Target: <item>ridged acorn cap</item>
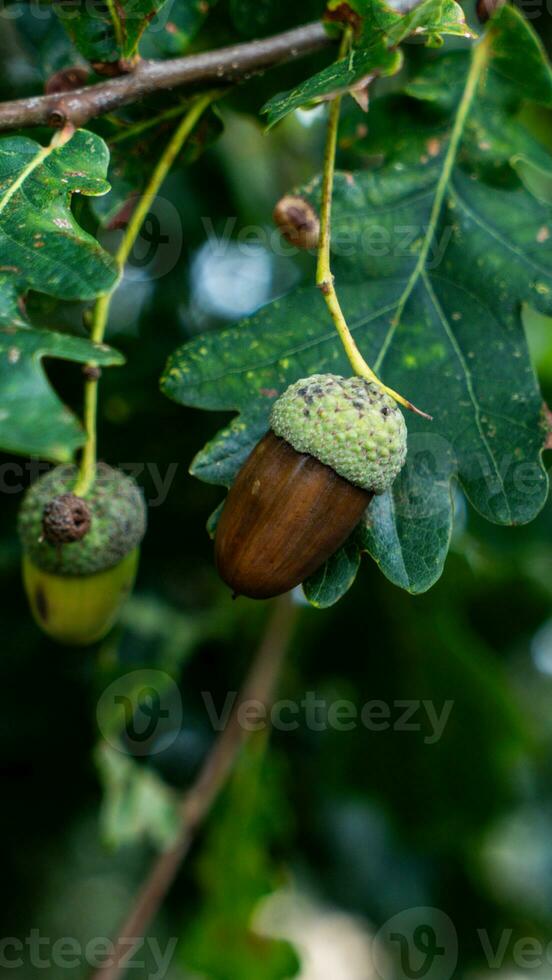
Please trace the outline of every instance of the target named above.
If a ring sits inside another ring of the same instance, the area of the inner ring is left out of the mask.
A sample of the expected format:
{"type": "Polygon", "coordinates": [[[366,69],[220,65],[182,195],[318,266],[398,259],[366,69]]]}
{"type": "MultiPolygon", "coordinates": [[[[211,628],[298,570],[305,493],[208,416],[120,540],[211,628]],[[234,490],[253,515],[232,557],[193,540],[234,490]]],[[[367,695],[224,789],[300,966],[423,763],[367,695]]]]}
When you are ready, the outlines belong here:
{"type": "Polygon", "coordinates": [[[329,374],[311,376],[292,384],[274,404],[271,417],[271,426],[274,433],[288,442],[297,452],[310,454],[350,482],[376,494],[382,493],[390,487],[404,464],[407,450],[407,429],[402,413],[395,402],[377,385],[358,377],[346,378],[329,374]]]}
{"type": "Polygon", "coordinates": [[[84,498],[90,515],[90,528],[82,538],[68,543],[52,543],[44,536],[44,515],[52,512],[52,502],[72,492],[77,478],[77,469],[73,466],[57,466],[32,485],[25,495],[19,512],[18,529],[24,550],[38,568],[64,576],[81,576],[93,574],[113,567],[140,544],[146,530],[146,509],[142,493],[134,480],[120,471],[101,463],[97,466],[95,483],[84,498]]]}

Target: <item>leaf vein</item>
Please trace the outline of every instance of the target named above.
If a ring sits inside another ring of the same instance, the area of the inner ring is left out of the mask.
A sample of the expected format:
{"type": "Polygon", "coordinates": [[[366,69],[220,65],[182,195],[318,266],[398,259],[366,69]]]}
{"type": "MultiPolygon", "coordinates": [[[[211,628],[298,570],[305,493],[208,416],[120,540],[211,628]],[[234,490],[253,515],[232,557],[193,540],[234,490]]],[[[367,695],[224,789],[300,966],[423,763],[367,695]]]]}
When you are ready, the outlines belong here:
{"type": "Polygon", "coordinates": [[[463,369],[467,390],[474,409],[474,418],[482,443],[486,450],[502,493],[509,521],[513,522],[511,510],[501,474],[482,424],[480,404],[477,398],[468,366],[459,344],[452,330],[425,271],[422,277],[426,290],[453,349],[463,369]]]}

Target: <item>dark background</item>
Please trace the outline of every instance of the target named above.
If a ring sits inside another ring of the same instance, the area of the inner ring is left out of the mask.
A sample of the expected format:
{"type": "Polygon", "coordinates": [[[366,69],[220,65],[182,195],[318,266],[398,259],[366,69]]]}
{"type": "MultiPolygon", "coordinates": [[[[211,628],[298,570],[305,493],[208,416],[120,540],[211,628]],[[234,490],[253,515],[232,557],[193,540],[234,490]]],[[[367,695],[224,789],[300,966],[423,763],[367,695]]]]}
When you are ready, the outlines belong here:
{"type": "MultiPolygon", "coordinates": [[[[428,745],[430,729],[421,708],[413,718],[419,730],[313,732],[303,719],[297,732],[275,732],[268,747],[261,738],[241,768],[242,790],[225,794],[188,860],[153,931],[163,944],[170,935],[181,939],[167,977],[242,980],[287,977],[294,958],[288,949],[260,941],[247,925],[263,894],[287,887],[284,920],[294,920],[308,949],[328,947],[327,972],[312,972],[312,980],[371,980],[362,942],[402,909],[432,906],[449,915],[459,943],[458,977],[480,978],[490,973],[479,929],[493,945],[506,941],[503,968],[491,972],[502,977],[552,976],[552,958],[539,970],[515,961],[513,944],[522,936],[547,944],[552,940],[552,711],[552,504],[527,528],[501,529],[479,520],[458,491],[455,536],[443,579],[425,596],[413,598],[390,585],[367,559],[352,590],[336,608],[321,612],[302,605],[280,688],[282,696],[300,701],[311,690],[329,703],[344,697],[359,707],[374,698],[389,704],[392,723],[400,719],[400,700],[454,701],[442,738],[428,745]],[[331,951],[343,971],[332,968],[331,951]]],[[[132,262],[134,279],[122,286],[114,305],[108,340],[127,355],[127,367],[105,372],[101,387],[100,456],[113,464],[146,463],[164,475],[177,463],[167,499],[151,509],[137,589],[120,626],[97,649],[61,649],[41,635],[30,619],[20,581],[16,513],[29,468],[19,477],[0,456],[1,713],[3,806],[0,811],[4,913],[1,936],[76,937],[80,942],[112,934],[155,851],[126,798],[117,810],[119,785],[107,784],[97,767],[97,699],[112,680],[142,666],[167,671],[178,680],[184,709],[184,732],[163,753],[135,762],[137,772],[157,773],[175,788],[186,788],[214,736],[199,692],[209,690],[218,705],[240,685],[268,615],[263,604],[231,600],[214,571],[205,522],[221,498],[221,490],[197,482],[186,473],[190,460],[225,418],[180,408],[160,395],[157,382],[169,353],[186,338],[243,316],[313,270],[309,259],[289,262],[260,247],[227,249],[218,259],[206,245],[205,215],[219,232],[235,216],[234,236],[249,223],[271,231],[270,214],[278,196],[319,169],[324,133],[323,117],[288,121],[266,137],[256,115],[265,98],[306,72],[306,64],[276,71],[231,95],[220,109],[226,132],[195,164],[175,171],[164,188],[160,227],[168,242],[154,244],[152,261],[142,262],[150,244],[142,240],[132,262]],[[113,822],[129,834],[119,848],[104,842],[113,822]]],[[[39,91],[46,69],[40,55],[50,21],[35,24],[26,15],[3,31],[0,94],[3,98],[39,91]]],[[[552,337],[537,319],[528,325],[545,398],[552,399],[552,337]]],[[[79,409],[81,379],[78,367],[48,365],[50,376],[70,403],[79,409]]],[[[0,976],[85,977],[86,968],[27,967],[20,972],[0,966],[0,976]]],[[[202,48],[227,41],[232,34],[220,12],[200,35],[202,48]]],[[[551,18],[543,6],[526,10],[548,44],[551,18]]],[[[542,111],[527,120],[552,147],[551,118],[542,111]]],[[[150,500],[157,496],[148,470],[138,478],[150,500]]],[[[63,311],[68,326],[80,322],[77,308],[63,311]]],[[[292,24],[295,14],[283,5],[282,26],[292,24]]],[[[341,164],[359,166],[344,153],[341,164]]],[[[147,967],[130,975],[149,977],[147,967]]]]}

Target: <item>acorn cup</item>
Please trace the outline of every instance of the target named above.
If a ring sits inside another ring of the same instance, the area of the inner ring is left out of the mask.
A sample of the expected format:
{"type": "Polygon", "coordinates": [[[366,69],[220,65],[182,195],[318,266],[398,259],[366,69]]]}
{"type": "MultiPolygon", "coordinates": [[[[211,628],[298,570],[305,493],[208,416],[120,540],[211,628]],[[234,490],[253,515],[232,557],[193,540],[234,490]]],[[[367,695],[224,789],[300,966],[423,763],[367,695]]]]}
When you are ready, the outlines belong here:
{"type": "Polygon", "coordinates": [[[215,557],[219,574],[235,594],[260,599],[281,595],[306,580],[344,543],[359,522],[375,494],[381,494],[390,487],[406,461],[407,427],[399,407],[379,386],[357,377],[347,379],[328,374],[315,376],[293,383],[273,405],[270,432],[259,442],[239,472],[227,498],[215,534],[215,557]]]}
{"type": "Polygon", "coordinates": [[[75,466],[61,466],[52,470],[35,483],[26,493],[19,512],[18,529],[23,548],[23,579],[30,606],[36,622],[45,633],[60,643],[79,646],[89,645],[101,639],[113,626],[126,599],[132,591],[139,560],[139,547],[146,528],[146,509],[142,494],[135,481],[120,471],[101,463],[97,465],[95,481],[84,499],[71,493],[78,475],[75,466]]]}

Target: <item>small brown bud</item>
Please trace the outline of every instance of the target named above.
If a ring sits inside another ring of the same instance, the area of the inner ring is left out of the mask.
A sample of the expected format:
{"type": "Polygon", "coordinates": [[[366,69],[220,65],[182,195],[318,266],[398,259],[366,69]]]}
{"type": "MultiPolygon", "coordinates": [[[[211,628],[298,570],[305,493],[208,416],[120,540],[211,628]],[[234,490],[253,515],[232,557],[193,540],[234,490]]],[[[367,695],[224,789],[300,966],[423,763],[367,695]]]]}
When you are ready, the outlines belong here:
{"type": "Polygon", "coordinates": [[[106,77],[117,77],[123,75],[133,73],[139,62],[139,55],[132,58],[122,58],[115,61],[101,62],[93,62],[92,67],[96,74],[106,77]]]}
{"type": "Polygon", "coordinates": [[[292,244],[301,249],[309,250],[317,248],[320,235],[320,223],[318,215],[310,203],[300,196],[286,195],[277,204],[273,213],[273,218],[282,235],[292,244]]]}
{"type": "Polygon", "coordinates": [[[505,5],[506,0],[477,0],[476,10],[479,21],[483,24],[487,22],[496,10],[505,5]]]}
{"type": "Polygon", "coordinates": [[[89,69],[79,66],[73,66],[58,71],[48,78],[45,84],[45,94],[52,95],[76,90],[84,86],[89,76],[89,69]]]}
{"type": "Polygon", "coordinates": [[[359,37],[362,31],[363,19],[349,4],[345,2],[326,10],[324,17],[325,23],[337,23],[352,28],[356,37],[359,37]]]}
{"type": "Polygon", "coordinates": [[[100,379],[101,375],[101,370],[98,366],[92,365],[84,365],[82,369],[82,373],[87,381],[96,381],[100,379]]]}
{"type": "Polygon", "coordinates": [[[46,504],[43,511],[42,526],[44,538],[51,544],[58,545],[76,542],[85,537],[91,527],[91,514],[87,503],[82,499],[71,493],[64,493],[54,498],[46,504]]]}

